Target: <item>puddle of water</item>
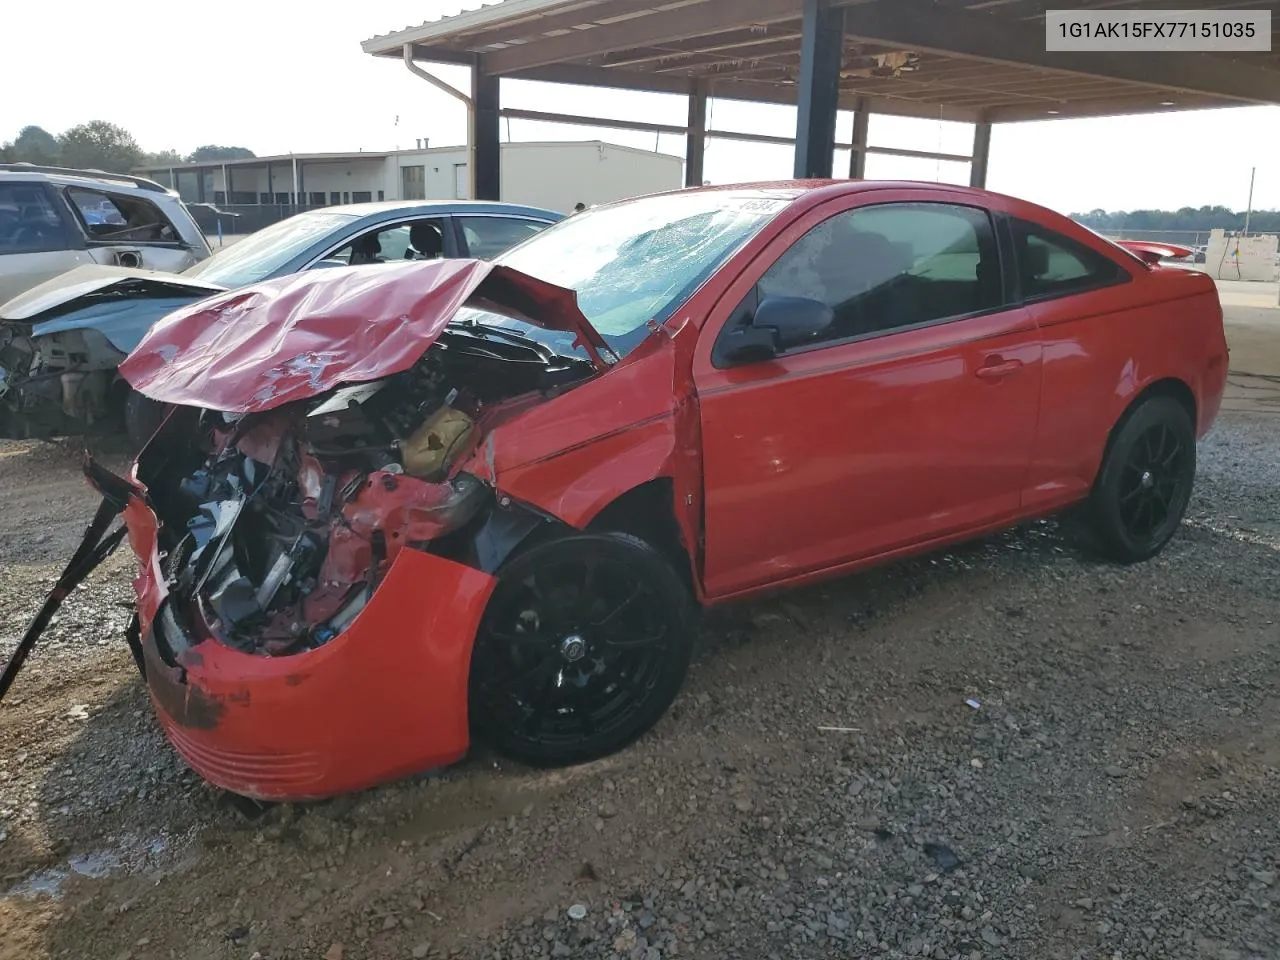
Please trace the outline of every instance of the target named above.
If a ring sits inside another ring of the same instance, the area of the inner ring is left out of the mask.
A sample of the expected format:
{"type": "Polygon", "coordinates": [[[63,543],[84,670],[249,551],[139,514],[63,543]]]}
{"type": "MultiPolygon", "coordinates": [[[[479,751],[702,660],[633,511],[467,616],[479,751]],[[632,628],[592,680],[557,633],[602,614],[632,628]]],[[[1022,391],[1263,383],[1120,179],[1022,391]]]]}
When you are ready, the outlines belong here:
{"type": "Polygon", "coordinates": [[[149,866],[155,866],[172,845],[166,836],[158,836],[148,840],[132,837],[122,837],[114,847],[73,855],[62,865],[42,870],[32,874],[0,894],[0,899],[28,899],[45,896],[60,900],[65,882],[73,876],[102,879],[120,872],[135,873],[149,866]]]}

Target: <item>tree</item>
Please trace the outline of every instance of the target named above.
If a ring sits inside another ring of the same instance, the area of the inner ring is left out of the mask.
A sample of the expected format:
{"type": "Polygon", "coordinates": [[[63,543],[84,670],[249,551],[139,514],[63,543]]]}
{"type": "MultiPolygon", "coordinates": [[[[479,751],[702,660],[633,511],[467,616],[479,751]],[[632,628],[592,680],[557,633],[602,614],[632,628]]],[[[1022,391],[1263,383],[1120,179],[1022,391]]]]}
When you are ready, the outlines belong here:
{"type": "Polygon", "coordinates": [[[159,168],[175,166],[185,163],[185,159],[178,151],[170,149],[144,154],[143,166],[159,168]]]}
{"type": "Polygon", "coordinates": [[[4,145],[3,151],[5,162],[26,162],[41,165],[56,165],[59,160],[59,146],[57,140],[40,126],[30,125],[23,128],[13,142],[4,145]]]}
{"type": "MultiPolygon", "coordinates": [[[[1127,212],[1109,212],[1096,209],[1088,213],[1073,214],[1072,218],[1087,226],[1104,233],[1170,234],[1169,239],[1175,239],[1178,234],[1206,233],[1213,229],[1240,230],[1244,225],[1245,211],[1234,211],[1220,205],[1195,208],[1185,207],[1176,211],[1142,210],[1127,212]]],[[[1258,233],[1280,233],[1280,211],[1253,210],[1250,220],[1250,231],[1258,233]]]]}
{"type": "Polygon", "coordinates": [[[144,156],[143,152],[131,134],[119,126],[103,121],[94,121],[68,129],[59,137],[62,164],[72,167],[103,170],[108,172],[127,173],[141,165],[144,156]]]}
{"type": "Polygon", "coordinates": [[[205,162],[244,159],[251,159],[256,156],[255,152],[243,147],[212,145],[205,145],[198,148],[190,154],[188,158],[189,162],[205,162]]]}

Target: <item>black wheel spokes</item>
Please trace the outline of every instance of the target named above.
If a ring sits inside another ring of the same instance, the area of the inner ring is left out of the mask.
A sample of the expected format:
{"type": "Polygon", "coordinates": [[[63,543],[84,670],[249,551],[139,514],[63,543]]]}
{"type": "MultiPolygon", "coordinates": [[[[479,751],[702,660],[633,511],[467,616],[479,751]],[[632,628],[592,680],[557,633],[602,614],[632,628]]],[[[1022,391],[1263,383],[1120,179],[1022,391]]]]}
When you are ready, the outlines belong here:
{"type": "Polygon", "coordinates": [[[487,651],[486,676],[477,689],[485,708],[511,718],[527,738],[545,741],[592,738],[628,721],[658,677],[659,664],[673,634],[673,625],[657,594],[622,564],[591,555],[557,561],[518,582],[498,586],[508,594],[497,599],[482,628],[487,651]],[[576,638],[586,647],[576,660],[570,658],[569,646],[576,638]]]}
{"type": "Polygon", "coordinates": [[[1152,539],[1169,521],[1183,492],[1184,450],[1176,435],[1164,424],[1148,430],[1135,444],[1128,461],[1123,467],[1119,495],[1120,518],[1129,532],[1136,540],[1152,539]]]}

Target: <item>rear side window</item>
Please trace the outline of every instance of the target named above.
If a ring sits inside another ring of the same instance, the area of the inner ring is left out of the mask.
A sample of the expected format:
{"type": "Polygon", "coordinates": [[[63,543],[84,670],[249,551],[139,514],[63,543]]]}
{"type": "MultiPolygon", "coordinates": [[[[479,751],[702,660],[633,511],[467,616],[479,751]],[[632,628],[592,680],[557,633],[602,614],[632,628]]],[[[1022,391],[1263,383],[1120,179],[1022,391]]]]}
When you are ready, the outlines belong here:
{"type": "Polygon", "coordinates": [[[830,305],[836,318],[823,340],[834,341],[888,333],[898,329],[976,314],[1000,308],[1004,301],[998,246],[988,213],[977,208],[939,203],[892,203],[855,209],[832,217],[801,238],[762,277],[757,291],[761,299],[774,296],[814,298],[830,305]]]}
{"type": "Polygon", "coordinates": [[[0,183],[0,254],[48,252],[69,249],[70,237],[64,220],[55,208],[51,194],[42,184],[24,183],[0,183]]]}
{"type": "Polygon", "coordinates": [[[497,217],[463,217],[458,219],[463,231],[470,258],[488,260],[545,229],[549,224],[528,219],[497,217]]]}
{"type": "Polygon", "coordinates": [[[155,204],[144,198],[121,194],[110,194],[96,190],[74,187],[66,190],[66,196],[78,214],[90,238],[105,243],[176,243],[180,238],[171,223],[155,204]]]}
{"type": "Polygon", "coordinates": [[[1056,232],[1024,220],[1016,219],[1012,221],[1012,231],[1019,268],[1019,280],[1024,300],[1042,300],[1085,292],[1122,282],[1129,276],[1119,265],[1109,258],[1074,240],[1056,232]]]}

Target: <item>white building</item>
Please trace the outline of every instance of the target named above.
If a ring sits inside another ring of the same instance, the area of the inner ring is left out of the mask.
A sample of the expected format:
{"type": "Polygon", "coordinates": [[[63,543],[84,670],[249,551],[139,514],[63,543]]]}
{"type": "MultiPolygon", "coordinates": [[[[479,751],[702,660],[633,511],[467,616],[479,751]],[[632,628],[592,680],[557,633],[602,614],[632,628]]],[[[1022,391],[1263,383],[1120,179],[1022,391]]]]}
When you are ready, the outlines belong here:
{"type": "MultiPolygon", "coordinates": [[[[382,200],[446,200],[470,198],[470,180],[466,147],[440,147],[376,153],[290,155],[140,169],[136,172],[177,189],[189,201],[233,205],[254,204],[319,206],[382,200]]],[[[683,158],[596,141],[503,143],[502,147],[502,201],[533,205],[568,213],[580,202],[589,205],[679,188],[683,185],[683,158]]]]}

